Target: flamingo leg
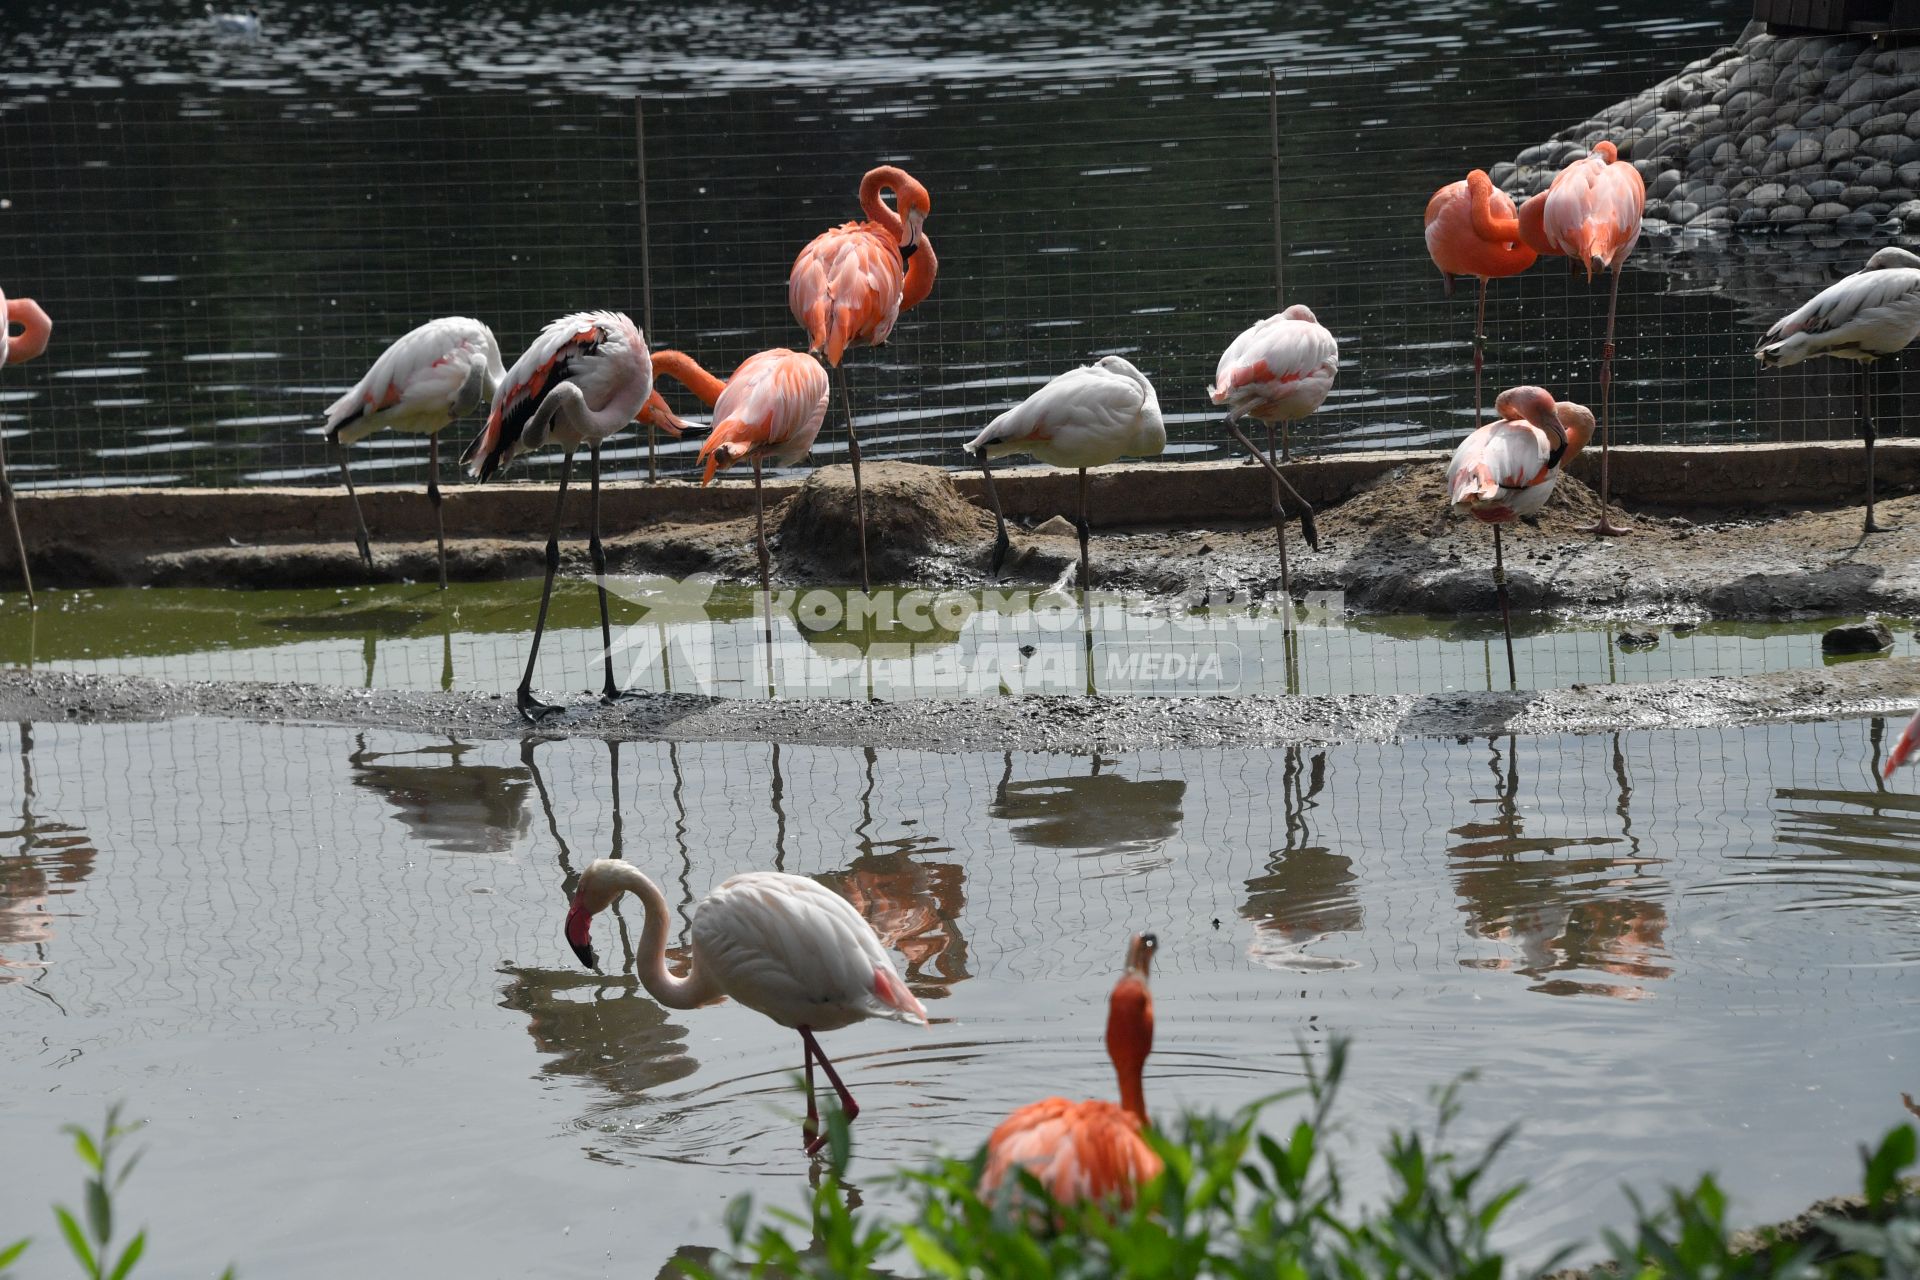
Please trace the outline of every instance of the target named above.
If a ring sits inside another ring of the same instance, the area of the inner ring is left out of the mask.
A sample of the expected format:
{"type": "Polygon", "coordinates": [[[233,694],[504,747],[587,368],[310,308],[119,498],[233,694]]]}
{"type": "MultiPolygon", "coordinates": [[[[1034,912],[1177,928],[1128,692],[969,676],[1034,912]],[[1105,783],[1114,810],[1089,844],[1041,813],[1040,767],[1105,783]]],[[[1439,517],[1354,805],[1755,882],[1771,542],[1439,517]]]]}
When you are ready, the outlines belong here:
{"type": "Polygon", "coordinates": [[[1497,597],[1501,613],[1509,677],[1510,689],[1517,689],[1517,681],[1510,613],[1510,596],[1503,558],[1502,526],[1496,523],[1493,527],[1494,543],[1494,576],[1497,597]]]}
{"type": "Polygon", "coordinates": [[[564,455],[545,557],[545,579],[533,637],[523,678],[517,690],[517,705],[523,718],[532,723],[561,709],[558,705],[540,702],[532,696],[531,685],[539,648],[549,609],[551,593],[559,562],[558,537],[573,456],[571,449],[564,455]]]}
{"type": "Polygon", "coordinates": [[[1248,453],[1259,463],[1267,468],[1283,490],[1301,509],[1299,517],[1303,536],[1310,548],[1318,550],[1317,529],[1312,506],[1297,492],[1279,469],[1245,434],[1230,415],[1226,422],[1227,429],[1248,453]]]}
{"type": "Polygon", "coordinates": [[[589,547],[590,559],[596,582],[603,643],[604,678],[603,699],[610,702],[625,696],[614,678],[611,642],[608,594],[605,586],[606,559],[601,538],[600,503],[600,444],[589,445],[591,473],[590,482],[590,530],[589,547]]]}
{"type": "Polygon", "coordinates": [[[1875,365],[1871,362],[1861,362],[1859,375],[1860,389],[1860,429],[1865,443],[1866,459],[1866,500],[1863,533],[1867,534],[1890,531],[1890,526],[1879,524],[1874,515],[1875,493],[1875,464],[1874,451],[1877,435],[1875,417],[1874,390],[1875,365]]]}
{"type": "Polygon", "coordinates": [[[1625,526],[1613,524],[1609,507],[1610,483],[1610,413],[1615,324],[1621,264],[1616,264],[1612,272],[1608,313],[1599,374],[1601,409],[1599,427],[1601,442],[1601,475],[1600,492],[1601,514],[1596,523],[1583,531],[1602,536],[1618,536],[1628,531],[1625,526]]]}
{"type": "Polygon", "coordinates": [[[763,592],[770,592],[770,558],[765,529],[762,490],[762,467],[759,453],[756,448],[752,453],[758,561],[763,592]]]}
{"type": "Polygon", "coordinates": [[[1486,304],[1489,279],[1479,276],[1478,298],[1473,343],[1474,398],[1475,411],[1474,426],[1478,426],[1483,419],[1483,378],[1486,304]]]}
{"type": "MultiPolygon", "coordinates": [[[[825,1073],[839,1098],[844,1116],[850,1122],[856,1119],[860,1112],[858,1105],[844,1084],[831,1061],[820,1048],[810,1028],[801,1026],[799,1032],[811,1053],[825,1073]]],[[[810,1147],[810,1154],[825,1144],[827,1135],[823,1134],[814,1139],[810,1147]]]]}
{"type": "Polygon", "coordinates": [[[813,1048],[803,1035],[803,1050],[807,1111],[803,1126],[803,1145],[810,1155],[817,1150],[816,1144],[819,1133],[819,1120],[815,1093],[813,1048]]]}
{"type": "Polygon", "coordinates": [[[0,505],[4,507],[11,530],[17,557],[30,611],[36,608],[32,579],[22,532],[18,517],[14,491],[7,477],[5,462],[4,441],[0,438],[0,505]]]}
{"type": "Polygon", "coordinates": [[[1079,469],[1078,479],[1079,506],[1076,527],[1078,536],[1080,557],[1080,580],[1083,593],[1091,588],[1089,546],[1090,542],[1089,489],[1087,471],[1084,467],[1079,469]]]}
{"type": "Polygon", "coordinates": [[[443,498],[438,483],[439,465],[438,433],[430,434],[429,467],[426,495],[434,513],[438,548],[439,570],[439,589],[445,591],[448,587],[447,558],[442,509],[443,498]]]}
{"type": "Polygon", "coordinates": [[[871,591],[867,543],[866,513],[861,467],[861,452],[855,429],[845,368],[836,368],[849,440],[849,455],[853,474],[861,567],[861,587],[863,592],[871,591]]]}
{"type": "MultiPolygon", "coordinates": [[[[1278,468],[1272,467],[1270,473],[1270,496],[1280,563],[1283,615],[1283,633],[1293,629],[1293,597],[1291,592],[1290,573],[1284,528],[1285,510],[1282,504],[1278,468]]],[[[1272,423],[1267,423],[1269,464],[1272,462],[1274,432],[1272,423]]]]}
{"type": "Polygon", "coordinates": [[[355,538],[358,551],[367,569],[372,571],[373,559],[370,547],[370,537],[351,477],[345,446],[341,445],[339,449],[339,466],[344,486],[353,508],[356,522],[355,538]]]}
{"type": "Polygon", "coordinates": [[[996,520],[996,535],[989,566],[990,578],[996,582],[1010,549],[1010,542],[1006,529],[1006,524],[1001,503],[998,497],[989,456],[983,447],[979,456],[988,501],[996,520]]]}

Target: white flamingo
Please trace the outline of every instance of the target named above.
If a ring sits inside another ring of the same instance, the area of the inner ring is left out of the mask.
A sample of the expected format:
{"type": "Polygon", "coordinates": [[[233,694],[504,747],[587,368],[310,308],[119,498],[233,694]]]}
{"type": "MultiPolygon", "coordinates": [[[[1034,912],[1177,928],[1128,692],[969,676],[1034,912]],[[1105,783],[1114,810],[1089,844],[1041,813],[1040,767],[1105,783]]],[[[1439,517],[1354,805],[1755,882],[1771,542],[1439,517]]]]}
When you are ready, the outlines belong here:
{"type": "Polygon", "coordinates": [[[568,315],[551,323],[502,378],[485,427],[461,457],[471,474],[484,482],[514,458],[554,441],[565,450],[545,557],[545,581],[526,669],[516,695],[521,715],[532,721],[560,709],[532,698],[531,683],[558,563],[558,531],[574,452],[583,444],[589,449],[592,487],[589,551],[598,589],[605,668],[604,696],[610,700],[621,696],[612,671],[612,647],[605,584],[605,557],[599,534],[600,444],[639,417],[677,437],[684,425],[655,394],[649,353],[640,330],[625,313],[603,311],[568,315]]]}
{"type": "Polygon", "coordinates": [[[1080,576],[1083,589],[1089,586],[1089,525],[1087,468],[1113,462],[1123,456],[1154,456],[1164,451],[1166,432],[1157,396],[1148,378],[1122,356],[1107,356],[1052,379],[1017,406],[998,416],[965,447],[980,461],[998,529],[990,569],[996,576],[1010,546],[989,459],[1025,451],[1048,465],[1079,470],[1079,518],[1080,576]]]}
{"type": "Polygon", "coordinates": [[[660,887],[630,862],[600,858],[582,872],[566,918],[564,935],[576,955],[590,970],[599,968],[591,939],[592,919],[626,891],[639,897],[646,915],[635,957],[638,980],[655,1001],[670,1009],[691,1009],[730,998],[801,1035],[805,1065],[808,1111],[802,1134],[810,1154],[823,1144],[812,1085],[815,1060],[826,1073],[850,1122],[860,1110],[815,1036],[874,1017],[926,1025],[926,1010],[906,986],[870,925],[848,901],[811,879],[777,872],[752,872],[731,877],[700,901],[691,923],[692,961],[684,977],[675,978],[666,969],[665,941],[673,917],[660,887]]]}
{"type": "Polygon", "coordinates": [[[1756,358],[1765,367],[1789,366],[1819,355],[1859,362],[1858,384],[1860,429],[1866,447],[1866,502],[1864,533],[1887,531],[1874,518],[1874,447],[1876,435],[1872,401],[1872,369],[1876,361],[1905,349],[1920,335],[1920,256],[1890,246],[1874,253],[1862,270],[1831,285],[1768,329],[1756,351],[1756,358]]]}
{"type": "MultiPolygon", "coordinates": [[[[430,443],[427,497],[434,511],[438,541],[440,588],[447,587],[446,551],[439,485],[439,431],[492,399],[505,373],[498,344],[490,328],[478,320],[456,316],[431,320],[396,340],[375,362],[359,382],[330,406],[325,416],[328,442],[344,447],[383,429],[428,435],[430,443]]],[[[373,564],[367,527],[355,495],[343,447],[339,459],[343,480],[354,506],[358,549],[369,570],[373,564]]]]}

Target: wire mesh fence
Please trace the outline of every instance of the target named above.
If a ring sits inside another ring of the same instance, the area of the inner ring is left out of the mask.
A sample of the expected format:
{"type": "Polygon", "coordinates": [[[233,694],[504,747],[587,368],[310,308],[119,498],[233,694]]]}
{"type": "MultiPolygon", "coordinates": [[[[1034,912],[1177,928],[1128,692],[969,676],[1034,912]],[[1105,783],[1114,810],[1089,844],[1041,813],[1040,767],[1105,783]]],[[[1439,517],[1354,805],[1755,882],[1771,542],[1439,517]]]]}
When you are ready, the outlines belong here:
{"type": "MultiPolygon", "coordinates": [[[[804,340],[786,310],[785,279],[795,254],[816,232],[856,216],[859,175],[877,162],[902,164],[933,193],[928,231],[943,264],[932,298],[903,318],[889,347],[848,358],[854,415],[875,456],[959,465],[963,440],[1048,377],[1105,353],[1126,354],[1157,382],[1175,458],[1218,457],[1226,446],[1204,389],[1226,342],[1281,301],[1308,303],[1342,342],[1340,382],[1300,441],[1310,449],[1450,445],[1472,422],[1472,284],[1449,300],[1423,247],[1420,216],[1432,191],[1476,166],[1489,168],[1711,52],[1712,46],[1669,46],[1651,61],[1582,47],[1527,58],[1323,61],[1262,72],[1173,73],[1081,82],[783,89],[644,99],[508,93],[221,97],[185,111],[158,101],[51,97],[0,114],[0,178],[11,206],[0,222],[10,289],[41,298],[59,326],[50,356],[0,381],[0,426],[22,486],[137,483],[253,484],[328,480],[318,414],[398,334],[433,314],[473,313],[493,325],[510,359],[555,314],[616,306],[723,375],[752,351],[804,340]]],[[[1768,322],[1866,257],[1862,238],[1708,236],[1652,224],[1620,277],[1617,440],[1698,444],[1847,435],[1852,385],[1821,365],[1758,376],[1750,351],[1768,322]]],[[[1486,392],[1525,380],[1594,400],[1607,288],[1546,263],[1492,287],[1486,392]]],[[[386,435],[356,448],[354,466],[370,480],[418,481],[425,442],[386,435]]],[[[619,474],[645,475],[645,441],[630,435],[611,451],[619,474]]],[[[693,444],[662,444],[660,474],[689,476],[693,444]]],[[[813,462],[844,458],[845,432],[830,426],[813,462]]]]}

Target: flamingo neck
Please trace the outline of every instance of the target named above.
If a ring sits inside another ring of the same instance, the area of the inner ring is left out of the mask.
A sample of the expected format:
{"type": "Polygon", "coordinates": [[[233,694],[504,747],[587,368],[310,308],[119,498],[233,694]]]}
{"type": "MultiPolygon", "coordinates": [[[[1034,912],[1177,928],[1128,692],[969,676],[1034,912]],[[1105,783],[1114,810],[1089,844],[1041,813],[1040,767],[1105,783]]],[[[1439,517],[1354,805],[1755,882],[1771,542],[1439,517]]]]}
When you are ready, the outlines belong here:
{"type": "Polygon", "coordinates": [[[928,297],[933,287],[938,267],[938,261],[930,241],[923,231],[918,238],[912,255],[908,262],[903,288],[900,310],[904,312],[916,306],[928,297]]]}
{"type": "Polygon", "coordinates": [[[18,364],[33,359],[43,353],[48,344],[52,326],[49,317],[33,299],[7,299],[0,293],[0,311],[4,311],[4,324],[10,329],[13,324],[20,324],[24,332],[0,342],[0,352],[4,352],[4,364],[18,364]]]}
{"type": "Polygon", "coordinates": [[[897,196],[907,175],[895,166],[881,166],[864,175],[860,190],[860,204],[867,219],[879,227],[896,243],[904,237],[905,226],[901,216],[882,199],[882,191],[892,191],[897,196]]]}
{"type": "Polygon", "coordinates": [[[652,352],[651,363],[655,377],[670,377],[679,382],[710,408],[715,404],[726,384],[705,369],[686,353],[675,350],[652,352]]]}
{"type": "Polygon", "coordinates": [[[639,898],[644,908],[645,918],[635,958],[637,975],[644,989],[661,1005],[675,1009],[692,1009],[712,1002],[723,994],[697,967],[697,960],[683,979],[672,976],[666,967],[665,946],[671,913],[662,891],[649,877],[630,864],[621,863],[608,873],[617,887],[639,898]]]}
{"type": "Polygon", "coordinates": [[[1109,1056],[1115,1068],[1123,1109],[1145,1125],[1148,1119],[1144,1099],[1142,1075],[1145,1061],[1152,1048],[1153,1030],[1152,1001],[1145,982],[1130,973],[1121,979],[1112,992],[1106,1040],[1109,1056]]]}
{"type": "Polygon", "coordinates": [[[1512,244],[1521,240],[1520,225],[1516,216],[1510,212],[1497,212],[1494,199],[1495,189],[1488,174],[1477,169],[1471,172],[1468,179],[1469,207],[1470,216],[1475,235],[1483,240],[1501,244],[1512,244]]]}

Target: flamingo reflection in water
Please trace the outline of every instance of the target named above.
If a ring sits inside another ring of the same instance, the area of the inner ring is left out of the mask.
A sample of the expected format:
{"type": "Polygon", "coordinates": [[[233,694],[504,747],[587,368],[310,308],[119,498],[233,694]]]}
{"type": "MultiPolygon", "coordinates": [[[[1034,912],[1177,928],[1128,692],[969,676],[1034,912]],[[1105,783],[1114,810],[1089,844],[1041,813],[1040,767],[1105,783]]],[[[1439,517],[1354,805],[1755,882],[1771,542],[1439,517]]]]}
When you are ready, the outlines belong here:
{"type": "Polygon", "coordinates": [[[1284,843],[1269,854],[1263,874],[1246,881],[1248,896],[1239,913],[1254,925],[1255,936],[1249,950],[1250,959],[1266,967],[1291,972],[1320,972],[1353,967],[1355,962],[1314,953],[1314,946],[1340,933],[1358,933],[1364,919],[1356,892],[1358,881],[1351,858],[1316,840],[1307,820],[1326,784],[1327,753],[1318,750],[1303,764],[1303,747],[1286,747],[1282,758],[1280,810],[1284,826],[1284,843]]]}
{"type": "MultiPolygon", "coordinates": [[[[35,970],[44,975],[50,959],[49,948],[55,936],[54,921],[69,914],[55,909],[55,900],[73,893],[92,873],[98,852],[83,828],[47,818],[38,811],[38,797],[32,759],[34,747],[33,724],[23,721],[18,724],[21,787],[19,824],[11,830],[0,829],[0,987],[22,980],[9,975],[12,969],[35,970]],[[28,956],[16,959],[7,954],[9,948],[28,948],[28,956]]],[[[30,987],[37,978],[25,980],[30,987]]]]}

